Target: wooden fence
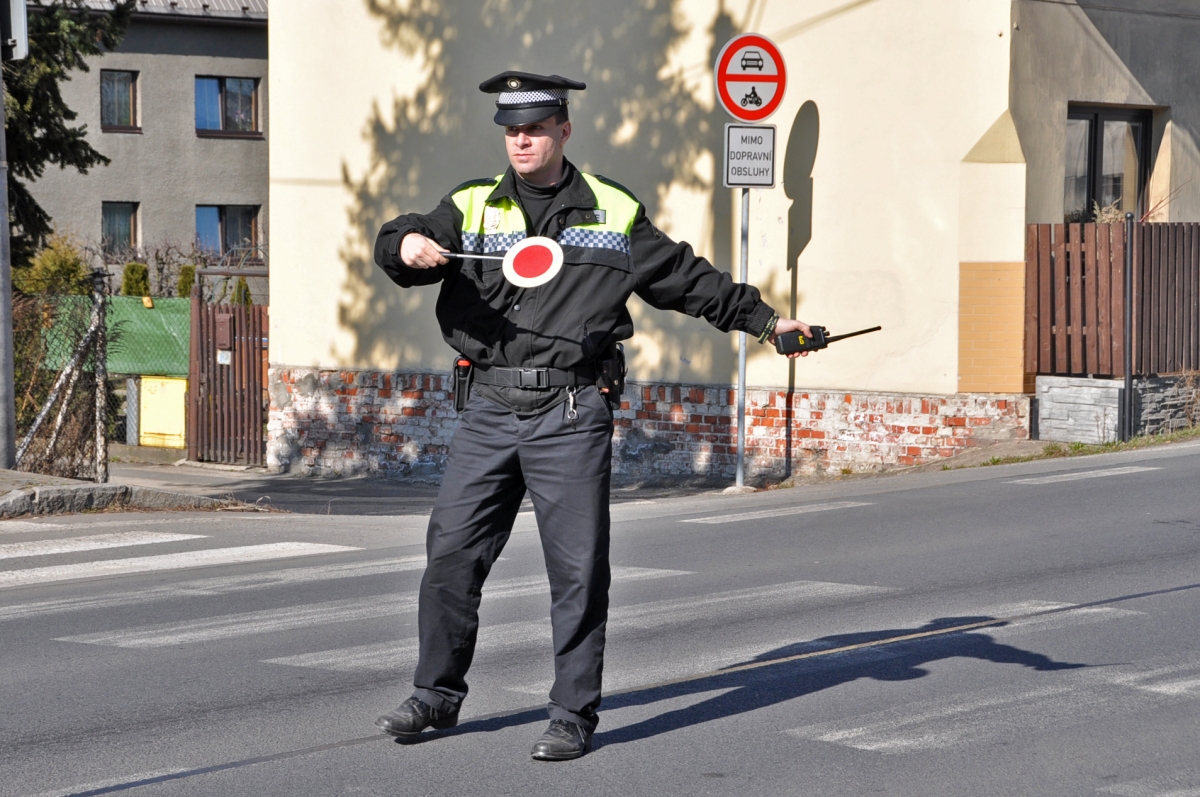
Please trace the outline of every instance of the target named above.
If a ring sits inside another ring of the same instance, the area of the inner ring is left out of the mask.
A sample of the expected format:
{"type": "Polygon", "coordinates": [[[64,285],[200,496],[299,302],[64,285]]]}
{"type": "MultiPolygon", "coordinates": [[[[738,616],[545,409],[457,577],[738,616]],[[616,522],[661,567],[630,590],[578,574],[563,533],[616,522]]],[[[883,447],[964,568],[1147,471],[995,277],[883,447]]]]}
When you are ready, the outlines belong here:
{"type": "Polygon", "coordinates": [[[259,465],[264,463],[264,397],[268,308],[264,306],[206,304],[194,293],[192,301],[191,370],[189,382],[188,432],[189,460],[259,465]]]}
{"type": "MultiPolygon", "coordinates": [[[[1025,371],[1029,374],[1123,376],[1124,280],[1126,245],[1124,224],[1092,224],[1029,225],[1027,230],[1026,277],[1025,371]]],[[[1200,223],[1140,224],[1133,224],[1132,364],[1134,376],[1175,373],[1200,368],[1200,223]]]]}

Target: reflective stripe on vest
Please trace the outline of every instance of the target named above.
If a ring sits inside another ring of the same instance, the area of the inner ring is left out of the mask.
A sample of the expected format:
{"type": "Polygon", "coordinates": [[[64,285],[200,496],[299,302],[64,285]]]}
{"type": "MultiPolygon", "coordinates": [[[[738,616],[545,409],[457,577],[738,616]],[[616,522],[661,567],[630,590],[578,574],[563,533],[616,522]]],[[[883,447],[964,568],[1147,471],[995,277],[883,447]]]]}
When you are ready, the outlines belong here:
{"type": "MultiPolygon", "coordinates": [[[[589,174],[581,174],[597,199],[599,221],[565,228],[557,236],[567,262],[600,262],[616,265],[615,253],[628,258],[630,251],[630,236],[639,205],[637,201],[622,191],[605,184],[589,174]]],[[[491,182],[469,186],[452,195],[452,201],[462,214],[461,246],[463,252],[488,254],[504,252],[528,236],[524,214],[515,201],[504,196],[489,204],[487,200],[504,175],[499,175],[491,182]]]]}
{"type": "Polygon", "coordinates": [[[504,175],[499,175],[492,182],[469,186],[454,194],[452,200],[463,216],[463,228],[461,232],[461,245],[463,253],[475,253],[488,254],[505,252],[517,243],[527,237],[525,216],[519,207],[512,199],[504,198],[489,204],[487,200],[504,175]]]}

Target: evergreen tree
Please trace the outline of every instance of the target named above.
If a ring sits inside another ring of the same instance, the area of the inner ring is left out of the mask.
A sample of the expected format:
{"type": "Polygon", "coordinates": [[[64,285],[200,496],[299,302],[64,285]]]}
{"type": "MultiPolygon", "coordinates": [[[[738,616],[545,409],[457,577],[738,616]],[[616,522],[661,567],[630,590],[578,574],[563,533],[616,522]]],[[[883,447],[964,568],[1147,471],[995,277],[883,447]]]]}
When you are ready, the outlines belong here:
{"type": "Polygon", "coordinates": [[[86,139],[86,125],[71,126],[78,115],[64,103],[59,86],[74,71],[89,72],[86,59],[113,50],[121,41],[136,5],[136,0],[115,0],[110,11],[91,10],[85,0],[51,0],[39,4],[31,1],[28,11],[29,57],[3,64],[6,139],[9,170],[8,185],[12,263],[17,268],[28,264],[52,231],[50,217],[28,191],[27,184],[40,178],[48,164],[74,168],[85,175],[93,166],[109,164],[109,159],[94,149],[86,139]]]}

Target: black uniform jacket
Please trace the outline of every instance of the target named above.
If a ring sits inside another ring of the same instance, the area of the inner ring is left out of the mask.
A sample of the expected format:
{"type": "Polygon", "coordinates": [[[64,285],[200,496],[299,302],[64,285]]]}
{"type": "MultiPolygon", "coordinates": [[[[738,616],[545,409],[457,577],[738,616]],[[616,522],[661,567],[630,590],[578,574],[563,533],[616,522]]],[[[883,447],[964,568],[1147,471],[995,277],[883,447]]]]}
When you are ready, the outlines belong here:
{"type": "MultiPolygon", "coordinates": [[[[402,288],[442,282],[435,312],[445,340],[452,348],[480,366],[571,369],[594,364],[616,342],[632,337],[634,327],[625,303],[634,292],[651,306],[703,318],[722,331],[739,330],[758,336],[774,313],[753,286],[737,283],[696,254],[688,244],[674,242],[652,225],[640,203],[630,237],[630,255],[601,263],[572,262],[569,253],[558,276],[545,285],[527,289],[514,286],[504,278],[499,261],[451,259],[448,264],[431,269],[405,267],[398,254],[401,240],[407,233],[421,233],[449,251],[461,252],[462,214],[447,195],[431,213],[402,215],[382,227],[375,244],[375,262],[402,288]]],[[[576,168],[567,164],[567,182],[539,230],[527,230],[527,234],[556,238],[562,229],[585,222],[585,214],[598,207],[596,197],[576,168]]],[[[488,199],[507,197],[519,203],[514,171],[509,168],[488,199]]],[[[626,189],[603,178],[597,178],[627,193],[626,189]]]]}

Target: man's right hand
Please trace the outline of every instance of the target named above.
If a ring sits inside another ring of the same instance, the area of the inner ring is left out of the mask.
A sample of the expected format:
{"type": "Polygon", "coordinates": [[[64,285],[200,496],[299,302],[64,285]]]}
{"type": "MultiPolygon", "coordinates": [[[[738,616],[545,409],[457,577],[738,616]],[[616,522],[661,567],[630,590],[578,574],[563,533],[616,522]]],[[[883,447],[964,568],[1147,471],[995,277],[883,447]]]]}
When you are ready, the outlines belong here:
{"type": "Polygon", "coordinates": [[[450,262],[441,253],[441,248],[432,240],[418,233],[407,233],[401,241],[399,255],[405,266],[424,269],[436,267],[450,262]]]}

